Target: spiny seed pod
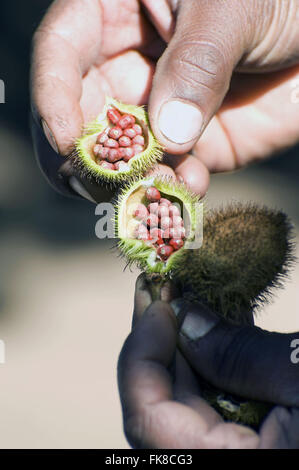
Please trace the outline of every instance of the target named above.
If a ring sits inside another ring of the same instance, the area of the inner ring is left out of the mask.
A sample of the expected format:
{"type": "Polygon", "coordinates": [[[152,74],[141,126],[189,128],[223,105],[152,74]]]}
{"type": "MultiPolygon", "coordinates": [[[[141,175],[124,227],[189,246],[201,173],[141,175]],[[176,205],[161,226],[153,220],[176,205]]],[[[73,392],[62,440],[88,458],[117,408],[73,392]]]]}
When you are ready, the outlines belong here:
{"type": "Polygon", "coordinates": [[[238,324],[247,323],[248,317],[259,304],[266,300],[274,287],[279,287],[292,262],[292,244],[290,240],[290,224],[285,214],[253,204],[242,205],[238,204],[208,214],[205,218],[204,223],[202,247],[198,250],[185,250],[183,262],[176,266],[172,277],[180,284],[185,298],[194,301],[198,300],[204,303],[212,310],[233,323],[238,324]]]}
{"type": "Polygon", "coordinates": [[[196,238],[201,231],[203,206],[198,197],[190,193],[184,184],[177,183],[170,179],[161,179],[157,177],[149,177],[136,182],[124,189],[118,199],[116,223],[117,235],[120,240],[119,247],[123,254],[127,257],[129,264],[136,262],[146,273],[158,273],[163,274],[170,273],[176,265],[180,264],[182,252],[194,245],[196,238]],[[169,211],[167,206],[167,215],[158,217],[159,202],[161,198],[168,201],[170,206],[177,205],[183,218],[181,223],[185,225],[176,234],[176,240],[172,240],[169,230],[162,230],[166,226],[172,226],[172,218],[168,215],[169,211]],[[140,213],[149,214],[147,218],[140,217],[140,213]],[[143,235],[140,240],[140,231],[143,235]]]}
{"type": "Polygon", "coordinates": [[[76,141],[76,148],[73,154],[74,164],[84,176],[93,176],[96,180],[116,184],[129,181],[133,178],[140,177],[162,157],[162,148],[156,140],[151,130],[147,114],[143,107],[123,104],[107,96],[103,110],[96,120],[86,127],[83,136],[76,141]],[[111,166],[103,164],[103,160],[110,163],[121,162],[111,166]],[[109,148],[109,153],[104,149],[109,148]]]}
{"type": "MultiPolygon", "coordinates": [[[[244,325],[253,323],[253,312],[262,302],[266,300],[274,287],[279,287],[293,262],[291,235],[291,226],[285,214],[263,207],[259,207],[254,204],[242,205],[238,204],[213,212],[205,217],[203,235],[203,246],[198,250],[184,250],[181,263],[175,266],[172,273],[173,277],[178,283],[182,291],[183,297],[193,302],[202,302],[220,316],[235,324],[244,325]]],[[[245,424],[258,429],[264,418],[272,408],[271,404],[258,402],[230,395],[211,386],[203,383],[201,387],[203,396],[225,419],[245,424]]]]}

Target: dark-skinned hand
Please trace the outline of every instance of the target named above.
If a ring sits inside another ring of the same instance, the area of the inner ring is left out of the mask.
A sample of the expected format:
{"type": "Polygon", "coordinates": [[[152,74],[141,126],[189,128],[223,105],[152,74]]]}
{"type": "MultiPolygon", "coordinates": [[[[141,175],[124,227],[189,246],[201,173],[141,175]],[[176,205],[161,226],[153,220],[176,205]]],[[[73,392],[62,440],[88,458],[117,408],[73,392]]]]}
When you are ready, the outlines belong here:
{"type": "Polygon", "coordinates": [[[299,448],[299,364],[291,360],[291,343],[299,337],[299,333],[289,334],[270,333],[253,326],[233,327],[204,307],[195,306],[180,299],[173,300],[172,286],[167,283],[161,292],[161,300],[153,302],[146,279],[142,274],[137,281],[136,289],[133,328],[123,347],[119,360],[118,370],[119,386],[125,432],[130,445],[135,448],[205,449],[232,448],[236,449],[299,448]],[[254,400],[267,401],[275,405],[262,424],[259,433],[245,426],[224,422],[220,415],[202,398],[198,378],[203,378],[218,388],[254,400]]]}

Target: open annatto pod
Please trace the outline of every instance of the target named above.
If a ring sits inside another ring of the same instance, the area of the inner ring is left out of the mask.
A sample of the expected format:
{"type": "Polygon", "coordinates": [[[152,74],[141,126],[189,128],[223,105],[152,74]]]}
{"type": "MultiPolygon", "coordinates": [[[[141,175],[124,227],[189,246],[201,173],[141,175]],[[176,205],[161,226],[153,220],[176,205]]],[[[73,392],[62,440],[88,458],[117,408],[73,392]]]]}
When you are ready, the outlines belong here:
{"type": "Polygon", "coordinates": [[[86,126],[83,136],[76,141],[76,148],[74,154],[74,163],[77,169],[86,177],[92,176],[98,181],[116,184],[129,181],[133,178],[140,177],[162,157],[162,150],[151,130],[147,114],[144,107],[124,104],[107,96],[105,105],[102,111],[95,121],[86,126]]]}
{"type": "Polygon", "coordinates": [[[117,236],[119,240],[119,248],[127,259],[129,264],[135,263],[144,271],[149,274],[155,273],[163,275],[170,273],[179,262],[184,251],[195,246],[199,247],[202,240],[203,205],[199,197],[192,194],[184,184],[175,182],[171,179],[155,177],[148,177],[134,183],[123,189],[118,199],[116,219],[117,236]]]}

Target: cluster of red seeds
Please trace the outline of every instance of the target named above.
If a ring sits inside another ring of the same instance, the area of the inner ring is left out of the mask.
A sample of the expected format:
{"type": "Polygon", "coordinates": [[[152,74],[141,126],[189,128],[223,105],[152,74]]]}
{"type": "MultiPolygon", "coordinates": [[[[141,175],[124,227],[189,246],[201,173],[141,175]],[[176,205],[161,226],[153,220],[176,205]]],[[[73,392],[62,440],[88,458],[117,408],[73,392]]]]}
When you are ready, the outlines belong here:
{"type": "Polygon", "coordinates": [[[107,117],[111,124],[103,132],[98,135],[96,143],[93,149],[94,155],[98,164],[104,168],[117,171],[125,171],[129,169],[128,161],[136,155],[143,152],[145,143],[142,128],[139,124],[137,124],[134,116],[130,114],[121,114],[120,111],[115,108],[110,108],[107,112],[107,117]]]}
{"type": "Polygon", "coordinates": [[[184,246],[185,231],[183,219],[180,214],[180,208],[176,205],[166,198],[162,198],[160,193],[154,186],[147,189],[145,196],[147,200],[146,204],[138,204],[133,214],[136,219],[141,223],[137,226],[135,233],[135,238],[152,243],[156,249],[157,255],[161,260],[165,261],[171,256],[173,252],[178,250],[184,246]]]}

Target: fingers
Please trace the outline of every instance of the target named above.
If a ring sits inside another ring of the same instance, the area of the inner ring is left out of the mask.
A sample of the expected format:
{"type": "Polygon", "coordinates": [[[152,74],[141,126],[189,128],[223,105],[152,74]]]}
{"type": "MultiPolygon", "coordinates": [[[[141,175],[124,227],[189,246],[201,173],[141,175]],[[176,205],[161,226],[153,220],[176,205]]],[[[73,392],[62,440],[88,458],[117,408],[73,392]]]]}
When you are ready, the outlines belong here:
{"type": "Polygon", "coordinates": [[[175,378],[173,386],[174,396],[180,403],[183,403],[199,413],[206,423],[208,429],[212,429],[217,424],[222,422],[222,418],[220,416],[200,395],[200,387],[196,376],[188,363],[180,351],[177,351],[175,361],[175,378]]]}
{"type": "Polygon", "coordinates": [[[163,161],[173,169],[178,180],[184,182],[192,192],[201,196],[202,197],[206,194],[209,184],[210,179],[210,175],[208,170],[206,166],[197,158],[192,155],[188,154],[184,156],[179,156],[169,155],[164,157],[163,161]]]}
{"type": "Polygon", "coordinates": [[[152,127],[155,134],[169,153],[182,154],[190,150],[220,106],[228,90],[232,72],[244,52],[246,28],[242,28],[244,21],[236,2],[203,1],[192,0],[179,3],[176,29],[168,47],[158,63],[149,104],[149,110],[152,127]]]}
{"type": "Polygon", "coordinates": [[[72,149],[75,138],[79,137],[82,130],[83,122],[83,117],[79,102],[81,94],[81,78],[78,59],[72,48],[59,38],[51,36],[45,37],[44,32],[36,36],[36,42],[34,60],[32,66],[32,97],[34,112],[40,120],[45,134],[54,151],[63,155],[67,155],[72,149]],[[46,49],[51,56],[48,61],[45,52],[46,49]],[[44,35],[42,40],[40,35],[44,35]],[[57,55],[54,51],[58,50],[57,55]]]}
{"type": "Polygon", "coordinates": [[[299,449],[299,408],[294,408],[288,409],[281,407],[275,407],[264,422],[260,431],[260,441],[259,448],[264,449],[299,449]]]}
{"type": "MultiPolygon", "coordinates": [[[[211,173],[235,170],[238,165],[236,152],[233,143],[230,138],[228,130],[222,125],[219,115],[221,112],[214,116],[195,145],[192,151],[193,155],[202,162],[202,163],[211,173]]],[[[239,122],[238,124],[238,130],[239,128],[239,122]]]]}
{"type": "Polygon", "coordinates": [[[173,33],[174,27],[174,16],[171,10],[169,2],[166,0],[155,0],[154,2],[151,0],[141,0],[144,7],[147,15],[150,18],[151,22],[155,27],[159,34],[164,40],[165,42],[169,41],[173,33]]]}
{"type": "Polygon", "coordinates": [[[134,326],[148,307],[152,304],[152,298],[145,273],[143,273],[138,276],[135,287],[134,302],[134,306],[132,326],[134,326]]]}
{"type": "Polygon", "coordinates": [[[99,2],[90,0],[84,4],[84,9],[81,0],[75,0],[70,3],[59,0],[53,4],[39,28],[35,34],[33,44],[33,56],[31,78],[33,108],[34,112],[41,121],[46,136],[55,152],[59,152],[63,155],[67,155],[71,151],[75,138],[79,137],[82,131],[83,117],[80,105],[80,100],[82,92],[82,77],[99,52],[101,37],[100,31],[101,17],[99,2]]]}
{"type": "Polygon", "coordinates": [[[49,144],[45,136],[41,131],[39,124],[31,117],[30,122],[35,154],[40,168],[45,177],[50,185],[63,195],[74,197],[78,197],[69,184],[69,178],[72,174],[72,169],[68,161],[54,151],[49,144]],[[67,174],[62,173],[61,169],[65,170],[67,174]]]}
{"type": "MultiPolygon", "coordinates": [[[[135,288],[134,303],[133,321],[132,322],[133,328],[140,319],[146,309],[150,306],[153,301],[152,289],[151,283],[148,276],[145,273],[141,273],[137,279],[135,288]]],[[[160,289],[159,300],[170,303],[174,299],[179,296],[178,290],[174,284],[169,281],[163,283],[160,289]]]]}
{"type": "Polygon", "coordinates": [[[139,105],[143,105],[147,103],[155,67],[153,62],[148,59],[137,51],[127,51],[106,61],[101,68],[101,73],[109,84],[111,90],[114,97],[119,100],[128,103],[139,105]]]}
{"type": "Polygon", "coordinates": [[[176,176],[175,173],[171,167],[165,164],[161,163],[160,164],[156,164],[153,168],[148,171],[147,176],[158,176],[164,178],[170,178],[174,180],[175,181],[176,180],[176,176]]]}
{"type": "Polygon", "coordinates": [[[126,341],[120,355],[118,366],[118,379],[124,422],[124,429],[129,442],[134,447],[185,449],[200,448],[253,448],[258,446],[258,438],[255,433],[246,428],[231,424],[226,425],[216,423],[214,427],[209,423],[207,413],[203,416],[188,406],[173,401],[172,381],[168,368],[173,360],[176,348],[177,329],[175,317],[169,304],[161,301],[156,301],[149,306],[126,341]]]}
{"type": "MultiPolygon", "coordinates": [[[[167,366],[171,363],[176,347],[176,321],[171,308],[168,304],[161,301],[156,301],[148,307],[138,324],[126,341],[120,355],[118,366],[118,380],[121,399],[124,416],[125,428],[130,425],[130,420],[136,417],[137,422],[142,418],[145,408],[172,398],[172,389],[171,378],[167,371],[167,366]]],[[[130,429],[130,440],[136,440],[139,431],[130,429]]],[[[143,438],[140,434],[138,440],[143,438]]]]}
{"type": "Polygon", "coordinates": [[[171,304],[175,310],[176,314],[182,316],[182,311],[185,318],[179,336],[179,347],[186,358],[197,372],[211,384],[225,391],[249,398],[289,406],[299,406],[299,382],[298,369],[291,359],[291,340],[298,338],[298,334],[287,334],[271,333],[251,326],[245,327],[233,326],[220,319],[203,306],[197,306],[183,301],[175,300],[171,304]]]}
{"type": "Polygon", "coordinates": [[[148,175],[158,175],[156,176],[171,178],[180,182],[184,182],[188,187],[190,191],[203,197],[206,193],[209,185],[210,177],[207,167],[198,159],[192,155],[189,154],[182,157],[170,155],[165,155],[163,158],[163,164],[158,164],[148,172],[148,175]]]}

